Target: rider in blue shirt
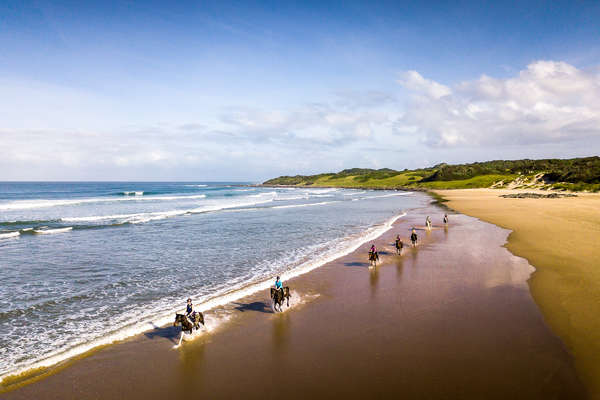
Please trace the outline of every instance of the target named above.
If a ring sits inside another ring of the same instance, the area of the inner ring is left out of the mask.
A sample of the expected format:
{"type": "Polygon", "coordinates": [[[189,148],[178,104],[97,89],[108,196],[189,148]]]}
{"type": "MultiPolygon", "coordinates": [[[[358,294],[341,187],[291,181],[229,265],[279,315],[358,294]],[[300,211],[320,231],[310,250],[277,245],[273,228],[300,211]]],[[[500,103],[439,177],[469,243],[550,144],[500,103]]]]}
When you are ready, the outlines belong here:
{"type": "Polygon", "coordinates": [[[282,281],[281,281],[279,276],[276,277],[275,287],[276,289],[281,291],[283,295],[283,286],[282,281]]]}

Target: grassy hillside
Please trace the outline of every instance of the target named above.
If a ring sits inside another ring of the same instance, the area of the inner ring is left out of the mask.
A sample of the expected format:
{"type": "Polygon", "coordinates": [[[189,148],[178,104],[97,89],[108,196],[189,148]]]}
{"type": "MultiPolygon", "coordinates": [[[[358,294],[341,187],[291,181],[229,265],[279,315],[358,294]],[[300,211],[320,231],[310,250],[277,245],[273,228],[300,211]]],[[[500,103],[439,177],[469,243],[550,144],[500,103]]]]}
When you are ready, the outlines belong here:
{"type": "Polygon", "coordinates": [[[448,189],[493,187],[536,188],[552,190],[600,191],[600,156],[574,159],[514,160],[510,161],[502,160],[456,165],[440,164],[430,168],[411,170],[397,171],[385,168],[380,170],[354,168],[332,173],[304,176],[284,176],[266,181],[263,185],[322,186],[357,188],[398,189],[448,189]]]}

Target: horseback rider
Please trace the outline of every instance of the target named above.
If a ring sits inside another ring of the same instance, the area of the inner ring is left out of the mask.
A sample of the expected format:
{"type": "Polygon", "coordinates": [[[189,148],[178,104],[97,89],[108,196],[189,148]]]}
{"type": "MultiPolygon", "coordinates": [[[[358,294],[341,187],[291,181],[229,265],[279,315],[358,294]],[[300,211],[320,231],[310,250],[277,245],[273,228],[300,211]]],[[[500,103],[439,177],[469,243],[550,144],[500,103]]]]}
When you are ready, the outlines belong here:
{"type": "Polygon", "coordinates": [[[372,260],[377,260],[378,258],[378,253],[376,248],[374,244],[373,243],[369,251],[369,259],[372,260]]]}
{"type": "Polygon", "coordinates": [[[443,223],[446,224],[448,223],[448,218],[447,214],[444,214],[443,223]]]}
{"type": "Polygon", "coordinates": [[[281,293],[283,299],[284,291],[282,281],[281,281],[279,276],[277,276],[276,279],[275,285],[274,285],[276,290],[279,290],[281,293]]]}
{"type": "Polygon", "coordinates": [[[191,298],[187,298],[186,316],[190,322],[194,323],[195,319],[195,314],[197,313],[193,310],[193,306],[191,298]]]}
{"type": "Polygon", "coordinates": [[[401,251],[403,247],[403,243],[400,237],[400,235],[397,235],[395,242],[396,249],[399,251],[401,251]]]}
{"type": "Polygon", "coordinates": [[[410,237],[413,247],[415,247],[418,239],[415,229],[414,227],[412,230],[412,232],[410,237]]]}

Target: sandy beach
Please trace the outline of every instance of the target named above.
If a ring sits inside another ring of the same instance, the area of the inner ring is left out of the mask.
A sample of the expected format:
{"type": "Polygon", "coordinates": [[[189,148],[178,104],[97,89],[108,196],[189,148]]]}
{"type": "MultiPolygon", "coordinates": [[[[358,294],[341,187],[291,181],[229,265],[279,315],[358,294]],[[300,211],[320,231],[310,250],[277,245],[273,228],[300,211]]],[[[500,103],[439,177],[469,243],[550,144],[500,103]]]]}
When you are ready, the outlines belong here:
{"type": "Polygon", "coordinates": [[[230,315],[227,323],[178,349],[172,349],[178,338],[178,328],[163,327],[99,351],[42,380],[4,394],[5,399],[112,399],[117,398],[140,399],[172,397],[187,394],[203,398],[329,398],[333,396],[348,398],[385,398],[401,396],[416,398],[585,398],[585,392],[576,374],[571,357],[559,338],[552,333],[531,297],[527,282],[533,268],[523,259],[513,255],[503,247],[508,231],[463,215],[453,214],[446,230],[441,223],[442,210],[427,206],[398,220],[392,229],[375,241],[380,251],[382,264],[369,270],[365,255],[370,244],[366,243],[357,251],[288,282],[293,292],[292,307],[280,314],[272,313],[267,293],[260,293],[206,313],[208,323],[220,313],[230,315]],[[411,226],[416,226],[421,241],[416,249],[406,248],[401,257],[393,253],[393,239],[399,233],[407,243],[411,226]],[[428,232],[422,227],[426,215],[432,215],[434,229],[428,232]]]}
{"type": "Polygon", "coordinates": [[[509,237],[507,247],[513,254],[526,258],[537,269],[528,283],[533,297],[553,331],[563,340],[574,356],[578,371],[594,398],[600,398],[600,268],[600,194],[579,193],[576,197],[549,199],[500,198],[502,194],[524,192],[516,190],[473,189],[468,190],[436,191],[449,201],[448,206],[458,211],[484,220],[513,231],[509,237]]]}

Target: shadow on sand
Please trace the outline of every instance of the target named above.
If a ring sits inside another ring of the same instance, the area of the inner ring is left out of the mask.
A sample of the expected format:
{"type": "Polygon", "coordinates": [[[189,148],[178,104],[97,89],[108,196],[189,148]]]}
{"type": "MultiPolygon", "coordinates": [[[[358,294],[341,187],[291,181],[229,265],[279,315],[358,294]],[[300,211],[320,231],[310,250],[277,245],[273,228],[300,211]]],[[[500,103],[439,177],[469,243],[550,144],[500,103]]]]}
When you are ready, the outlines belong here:
{"type": "Polygon", "coordinates": [[[242,312],[249,311],[261,312],[266,313],[271,313],[273,312],[270,305],[265,302],[261,301],[249,303],[235,303],[235,309],[242,312]]]}
{"type": "Polygon", "coordinates": [[[369,263],[367,262],[345,262],[344,265],[348,267],[362,267],[367,268],[369,267],[369,263]]]}
{"type": "Polygon", "coordinates": [[[159,338],[164,338],[168,339],[175,344],[177,344],[179,336],[181,332],[181,327],[170,326],[164,327],[159,327],[153,324],[154,328],[153,330],[144,333],[145,336],[150,339],[159,338]]]}

